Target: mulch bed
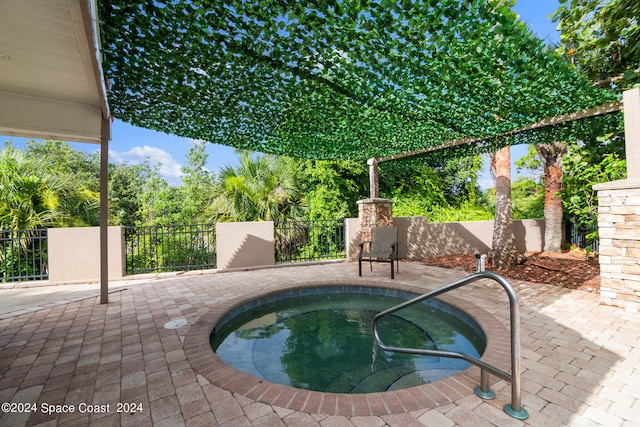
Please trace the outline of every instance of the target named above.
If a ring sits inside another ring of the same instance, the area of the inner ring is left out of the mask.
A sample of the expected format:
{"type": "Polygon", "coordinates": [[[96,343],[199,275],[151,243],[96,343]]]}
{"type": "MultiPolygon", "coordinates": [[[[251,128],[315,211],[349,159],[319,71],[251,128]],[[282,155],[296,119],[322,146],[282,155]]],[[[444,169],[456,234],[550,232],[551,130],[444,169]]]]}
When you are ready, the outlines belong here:
{"type": "MultiPolygon", "coordinates": [[[[488,262],[485,268],[502,275],[508,279],[555,285],[570,289],[578,289],[593,292],[599,292],[600,284],[600,270],[597,258],[589,257],[583,252],[543,253],[527,253],[527,260],[522,264],[514,267],[500,268],[492,268],[488,262]]],[[[462,270],[471,273],[476,272],[476,260],[473,254],[457,254],[419,260],[428,265],[462,270]]]]}

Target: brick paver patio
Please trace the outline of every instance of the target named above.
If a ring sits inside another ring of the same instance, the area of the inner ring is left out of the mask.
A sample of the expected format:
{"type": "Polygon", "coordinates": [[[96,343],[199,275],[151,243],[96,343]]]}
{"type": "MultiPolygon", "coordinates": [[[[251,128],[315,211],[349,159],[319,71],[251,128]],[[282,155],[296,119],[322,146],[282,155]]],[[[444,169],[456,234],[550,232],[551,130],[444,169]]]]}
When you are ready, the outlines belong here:
{"type": "MultiPolygon", "coordinates": [[[[531,417],[523,423],[506,415],[501,408],[511,400],[509,383],[492,379],[496,400],[484,401],[472,393],[479,371],[475,367],[460,375],[425,387],[396,393],[351,396],[304,392],[264,382],[251,385],[243,376],[225,379],[206,346],[207,322],[243,296],[314,282],[367,284],[371,282],[416,287],[426,291],[465,276],[464,272],[402,262],[399,274],[392,283],[382,265],[358,279],[356,263],[334,263],[215,274],[185,275],[138,283],[111,293],[109,305],[99,305],[97,296],[76,301],[52,304],[0,315],[0,403],[13,402],[0,413],[0,426],[26,425],[283,426],[522,426],[625,426],[640,425],[640,315],[599,304],[597,294],[514,281],[521,302],[522,368],[522,402],[531,417]],[[187,325],[171,330],[163,326],[173,320],[186,320],[187,325]]],[[[479,307],[478,313],[495,326],[496,334],[486,330],[490,344],[499,349],[508,320],[508,300],[499,286],[483,281],[452,292],[451,297],[479,307]]]]}

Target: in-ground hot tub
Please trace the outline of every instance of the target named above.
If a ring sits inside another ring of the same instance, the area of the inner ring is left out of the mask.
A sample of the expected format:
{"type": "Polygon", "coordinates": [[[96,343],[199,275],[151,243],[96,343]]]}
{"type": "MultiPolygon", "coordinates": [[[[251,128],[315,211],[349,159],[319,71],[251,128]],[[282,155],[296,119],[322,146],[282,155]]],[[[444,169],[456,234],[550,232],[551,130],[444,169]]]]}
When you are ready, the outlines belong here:
{"type": "MultiPolygon", "coordinates": [[[[255,401],[290,410],[316,414],[355,416],[384,415],[433,408],[473,395],[473,388],[480,382],[480,370],[476,367],[472,367],[447,378],[405,388],[388,387],[388,391],[343,393],[315,391],[276,383],[241,371],[224,362],[210,347],[212,335],[219,334],[222,327],[237,317],[258,306],[292,297],[317,293],[316,289],[334,288],[333,293],[353,293],[355,289],[372,288],[367,292],[406,299],[425,292],[425,288],[401,283],[392,283],[354,278],[342,281],[300,283],[296,282],[272,284],[266,287],[248,287],[240,297],[232,294],[226,299],[222,294],[216,297],[216,303],[194,323],[185,337],[184,344],[185,355],[195,372],[214,385],[234,394],[255,401]]],[[[486,337],[486,347],[480,358],[484,361],[506,369],[510,364],[509,344],[509,332],[496,317],[473,304],[450,295],[437,299],[445,301],[456,316],[466,317],[463,322],[481,336],[483,331],[486,337]],[[475,326],[469,326],[468,318],[475,326]]],[[[379,370],[380,350],[375,354],[372,339],[370,343],[371,367],[379,370]]],[[[412,326],[416,330],[428,328],[420,326],[412,326]]],[[[371,330],[371,324],[360,329],[371,330]]]]}
{"type": "MultiPolygon", "coordinates": [[[[337,393],[370,393],[401,389],[434,382],[466,370],[470,363],[457,359],[382,351],[374,343],[372,328],[373,319],[376,314],[416,296],[399,290],[360,286],[332,286],[328,287],[314,287],[293,291],[286,291],[247,302],[222,319],[215,327],[211,335],[211,347],[223,361],[236,369],[263,380],[309,390],[337,393]]],[[[462,352],[479,358],[487,345],[484,333],[472,318],[457,308],[436,300],[429,300],[402,310],[379,321],[379,331],[389,344],[401,347],[462,352]]]]}

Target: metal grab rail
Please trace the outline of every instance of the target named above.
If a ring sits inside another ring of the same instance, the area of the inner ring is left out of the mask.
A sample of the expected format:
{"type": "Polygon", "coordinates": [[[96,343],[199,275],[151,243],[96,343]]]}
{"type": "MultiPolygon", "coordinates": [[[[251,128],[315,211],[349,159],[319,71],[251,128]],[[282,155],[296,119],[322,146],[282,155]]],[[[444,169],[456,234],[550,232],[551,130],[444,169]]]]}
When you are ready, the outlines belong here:
{"type": "Polygon", "coordinates": [[[520,311],[516,292],[510,283],[500,275],[489,271],[483,271],[452,282],[439,288],[381,312],[374,317],[373,324],[373,333],[376,344],[382,349],[387,351],[462,359],[481,368],[481,385],[474,388],[474,393],[484,399],[495,399],[495,394],[489,387],[489,380],[487,371],[511,383],[512,387],[512,397],[511,404],[504,405],[504,411],[509,415],[517,419],[524,420],[528,418],[528,412],[521,406],[520,357],[520,311]],[[401,347],[388,346],[381,340],[377,328],[377,323],[380,318],[409,306],[437,296],[484,278],[493,279],[505,289],[510,301],[511,356],[511,375],[473,356],[460,352],[405,348],[401,347]]]}

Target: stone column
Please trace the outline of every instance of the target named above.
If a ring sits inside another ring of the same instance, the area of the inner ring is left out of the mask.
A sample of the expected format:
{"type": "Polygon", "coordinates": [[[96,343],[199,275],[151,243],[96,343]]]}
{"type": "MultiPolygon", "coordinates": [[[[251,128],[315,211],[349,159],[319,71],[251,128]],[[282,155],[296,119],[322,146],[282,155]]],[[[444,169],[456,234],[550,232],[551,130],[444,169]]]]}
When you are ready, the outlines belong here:
{"type": "Polygon", "coordinates": [[[594,186],[598,193],[599,208],[598,213],[599,255],[601,282],[600,292],[602,303],[622,307],[629,311],[637,312],[640,308],[640,178],[607,183],[594,186]]]}
{"type": "Polygon", "coordinates": [[[595,185],[594,189],[598,192],[599,207],[598,212],[599,254],[601,274],[601,301],[606,304],[622,307],[626,310],[636,312],[640,311],[640,88],[624,92],[623,99],[625,134],[625,149],[627,161],[627,179],[595,185]]]}
{"type": "Polygon", "coordinates": [[[376,227],[391,227],[393,223],[392,210],[393,201],[388,199],[380,198],[372,198],[358,201],[358,206],[361,231],[361,241],[371,241],[371,228],[376,227]]]}

